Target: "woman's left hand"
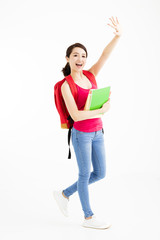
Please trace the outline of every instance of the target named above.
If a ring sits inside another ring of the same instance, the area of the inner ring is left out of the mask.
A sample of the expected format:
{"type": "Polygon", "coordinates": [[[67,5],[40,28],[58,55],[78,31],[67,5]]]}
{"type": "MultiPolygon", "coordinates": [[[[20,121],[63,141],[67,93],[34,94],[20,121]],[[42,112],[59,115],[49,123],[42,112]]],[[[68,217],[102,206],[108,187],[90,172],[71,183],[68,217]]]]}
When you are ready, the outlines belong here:
{"type": "Polygon", "coordinates": [[[117,36],[121,36],[122,34],[122,28],[116,16],[116,20],[112,17],[108,19],[112,20],[111,21],[113,25],[109,24],[106,25],[108,25],[115,29],[116,32],[113,33],[117,36]]]}

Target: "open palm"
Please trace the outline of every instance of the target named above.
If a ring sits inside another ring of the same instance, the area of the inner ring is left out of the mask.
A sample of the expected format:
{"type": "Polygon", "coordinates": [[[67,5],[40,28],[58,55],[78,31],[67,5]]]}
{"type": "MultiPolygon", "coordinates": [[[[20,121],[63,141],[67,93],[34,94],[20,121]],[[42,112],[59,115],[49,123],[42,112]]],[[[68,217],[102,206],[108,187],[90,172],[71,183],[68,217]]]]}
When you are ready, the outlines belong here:
{"type": "Polygon", "coordinates": [[[108,23],[107,25],[108,25],[115,29],[115,30],[114,34],[118,36],[121,36],[122,34],[122,27],[119,22],[117,16],[115,20],[113,17],[113,16],[110,18],[109,18],[112,24],[112,25],[108,23]]]}

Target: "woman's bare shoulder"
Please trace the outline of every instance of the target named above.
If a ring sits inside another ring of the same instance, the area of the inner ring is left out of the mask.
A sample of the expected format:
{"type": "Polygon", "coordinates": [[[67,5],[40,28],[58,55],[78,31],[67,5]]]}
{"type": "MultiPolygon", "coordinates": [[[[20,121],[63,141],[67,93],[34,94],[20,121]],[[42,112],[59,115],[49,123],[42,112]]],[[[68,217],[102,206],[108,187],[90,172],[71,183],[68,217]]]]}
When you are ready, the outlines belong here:
{"type": "Polygon", "coordinates": [[[64,82],[61,87],[61,90],[65,90],[68,89],[69,85],[67,81],[64,81],[64,82]]]}

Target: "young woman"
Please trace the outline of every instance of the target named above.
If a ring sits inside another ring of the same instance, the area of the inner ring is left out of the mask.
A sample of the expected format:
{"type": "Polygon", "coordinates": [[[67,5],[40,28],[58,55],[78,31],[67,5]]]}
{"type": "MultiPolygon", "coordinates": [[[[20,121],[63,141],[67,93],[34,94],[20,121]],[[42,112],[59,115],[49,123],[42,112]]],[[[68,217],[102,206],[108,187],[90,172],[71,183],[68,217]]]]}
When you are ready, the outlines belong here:
{"type": "MultiPolygon", "coordinates": [[[[65,189],[58,191],[54,191],[54,197],[63,214],[68,217],[68,204],[70,196],[77,191],[79,196],[84,215],[84,220],[82,226],[86,227],[102,229],[110,227],[110,223],[105,222],[98,220],[92,210],[90,205],[88,185],[104,178],[106,174],[106,162],[103,127],[102,119],[99,117],[100,113],[107,113],[110,107],[110,98],[100,109],[89,111],[84,110],[84,106],[90,89],[93,89],[97,87],[83,74],[83,69],[85,65],[88,54],[86,49],[81,43],[76,43],[70,46],[69,46],[66,52],[67,65],[62,70],[64,76],[71,75],[77,87],[78,95],[77,103],[74,99],[67,81],[64,82],[61,88],[62,95],[69,113],[74,122],[71,134],[73,147],[75,152],[79,173],[78,181],[65,189]],[[90,172],[92,162],[93,170],[94,171],[90,172]]],[[[99,59],[88,71],[96,77],[102,67],[116,44],[121,34],[121,28],[117,18],[116,19],[110,18],[112,24],[107,24],[116,29],[115,36],[109,44],[105,48],[99,59]]]]}

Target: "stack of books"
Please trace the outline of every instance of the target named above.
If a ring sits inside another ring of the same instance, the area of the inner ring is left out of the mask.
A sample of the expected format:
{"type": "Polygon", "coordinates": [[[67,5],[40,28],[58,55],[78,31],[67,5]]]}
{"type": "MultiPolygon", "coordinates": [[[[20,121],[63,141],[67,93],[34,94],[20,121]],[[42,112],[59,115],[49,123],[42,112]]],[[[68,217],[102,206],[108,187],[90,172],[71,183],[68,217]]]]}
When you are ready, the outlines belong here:
{"type": "MultiPolygon", "coordinates": [[[[109,85],[108,87],[97,89],[90,89],[87,100],[86,99],[86,103],[84,109],[85,110],[95,110],[101,108],[105,102],[107,102],[109,98],[110,90],[111,87],[109,85]]],[[[100,117],[104,114],[100,114],[95,117],[100,117]]]]}

